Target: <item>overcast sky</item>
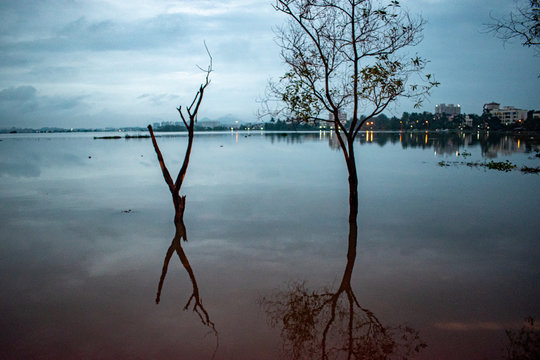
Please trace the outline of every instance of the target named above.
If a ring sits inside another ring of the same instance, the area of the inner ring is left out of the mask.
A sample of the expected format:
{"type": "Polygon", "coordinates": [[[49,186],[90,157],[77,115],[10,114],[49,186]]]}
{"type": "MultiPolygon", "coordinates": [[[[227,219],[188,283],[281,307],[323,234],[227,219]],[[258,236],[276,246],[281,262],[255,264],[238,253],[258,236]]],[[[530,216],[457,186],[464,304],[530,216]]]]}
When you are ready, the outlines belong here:
{"type": "MultiPolygon", "coordinates": [[[[175,109],[179,104],[188,105],[205,76],[196,66],[207,67],[208,61],[203,42],[207,43],[214,60],[214,71],[199,116],[214,119],[229,115],[244,121],[254,121],[258,107],[257,100],[263,93],[268,79],[280,76],[284,71],[274,39],[273,29],[284,21],[284,17],[274,11],[269,0],[226,0],[222,1],[176,0],[85,1],[81,0],[0,0],[0,128],[56,126],[63,127],[141,126],[158,121],[178,121],[178,115],[175,109]]],[[[432,60],[427,68],[441,83],[422,110],[433,112],[436,103],[461,104],[463,113],[481,113],[483,104],[492,101],[525,109],[540,109],[540,57],[535,57],[532,49],[524,48],[517,42],[506,43],[483,31],[483,24],[490,22],[490,14],[501,17],[514,7],[514,0],[402,0],[402,4],[413,13],[422,15],[426,21],[423,43],[410,51],[432,60]]],[[[415,111],[410,103],[403,101],[388,109],[387,114],[400,116],[403,111],[415,111]]]]}

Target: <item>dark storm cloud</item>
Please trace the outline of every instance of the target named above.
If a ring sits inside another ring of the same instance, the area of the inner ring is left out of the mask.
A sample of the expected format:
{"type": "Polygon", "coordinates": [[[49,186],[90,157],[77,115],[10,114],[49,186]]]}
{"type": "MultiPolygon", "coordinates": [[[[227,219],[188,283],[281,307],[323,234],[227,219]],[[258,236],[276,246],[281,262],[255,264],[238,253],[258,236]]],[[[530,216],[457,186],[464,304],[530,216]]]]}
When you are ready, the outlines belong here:
{"type": "Polygon", "coordinates": [[[29,124],[25,121],[28,115],[32,115],[47,118],[52,114],[56,114],[60,111],[71,111],[83,106],[86,96],[40,96],[38,91],[34,86],[24,85],[22,86],[12,87],[0,90],[0,125],[16,122],[16,126],[36,126],[38,123],[29,124]]]}
{"type": "Polygon", "coordinates": [[[35,110],[38,106],[37,98],[36,96],[37,90],[32,86],[21,86],[17,87],[12,87],[5,89],[0,90],[0,110],[4,113],[8,113],[12,110],[19,111],[28,111],[35,110]]]}
{"type": "MultiPolygon", "coordinates": [[[[135,1],[128,3],[104,0],[97,3],[66,0],[23,1],[0,1],[0,89],[13,89],[30,84],[37,90],[24,106],[25,111],[37,108],[51,111],[29,119],[21,110],[14,114],[17,119],[25,119],[30,126],[49,125],[38,122],[63,117],[62,109],[83,109],[80,105],[91,104],[93,110],[80,118],[70,113],[70,127],[94,126],[96,117],[107,119],[118,126],[143,125],[149,117],[164,120],[176,111],[168,111],[168,101],[184,100],[189,102],[201,81],[198,65],[205,67],[208,61],[202,42],[207,44],[214,59],[212,85],[205,97],[202,115],[217,119],[228,112],[243,120],[252,120],[258,106],[255,100],[264,91],[268,78],[278,78],[284,71],[272,29],[283,23],[286,18],[273,10],[270,3],[253,0],[206,1],[182,0],[135,1]],[[47,97],[47,109],[43,101],[47,97]]],[[[482,32],[483,24],[490,22],[490,15],[502,16],[512,9],[513,3],[506,0],[453,1],[429,0],[402,0],[400,5],[410,8],[411,13],[422,15],[428,22],[425,27],[424,40],[419,46],[408,50],[430,60],[427,70],[441,83],[421,110],[432,111],[436,103],[459,103],[465,113],[480,113],[484,102],[493,101],[530,109],[538,106],[537,85],[538,63],[529,49],[509,43],[505,47],[498,38],[482,32]]],[[[398,116],[404,111],[412,111],[412,104],[402,101],[391,110],[398,116]]],[[[0,128],[14,126],[4,114],[0,114],[0,128]]],[[[8,103],[4,99],[0,107],[5,110],[8,103]]],[[[17,102],[13,100],[9,103],[12,110],[17,102]]]]}
{"type": "Polygon", "coordinates": [[[63,52],[88,50],[93,51],[128,50],[153,49],[168,46],[178,41],[184,32],[183,25],[188,21],[179,15],[163,15],[151,19],[132,22],[125,22],[113,20],[93,21],[83,17],[69,23],[58,31],[46,37],[35,36],[29,39],[24,39],[3,43],[1,48],[8,51],[51,52],[63,52]]]}
{"type": "Polygon", "coordinates": [[[38,92],[36,88],[32,86],[21,86],[17,87],[11,87],[6,89],[0,90],[0,109],[9,112],[9,108],[17,109],[26,108],[30,110],[35,110],[39,107],[62,109],[71,109],[81,104],[85,97],[83,96],[70,96],[66,97],[56,96],[37,96],[38,92]]]}
{"type": "Polygon", "coordinates": [[[186,1],[161,1],[126,4],[105,1],[98,3],[83,3],[64,0],[0,2],[0,89],[9,89],[32,84],[38,91],[33,94],[33,105],[2,101],[0,108],[4,111],[0,117],[0,127],[20,126],[23,122],[32,127],[50,126],[47,119],[61,120],[65,109],[75,110],[64,123],[79,121],[78,111],[85,102],[92,105],[92,110],[82,116],[87,123],[68,126],[95,126],[95,117],[117,121],[138,121],[149,118],[167,118],[169,111],[164,110],[168,102],[174,101],[173,110],[180,97],[192,98],[191,89],[196,89],[200,81],[197,65],[205,66],[207,60],[203,44],[205,40],[215,59],[215,77],[212,81],[213,92],[207,95],[219,118],[220,111],[231,112],[235,106],[250,117],[254,112],[252,108],[258,89],[252,85],[260,80],[266,72],[261,70],[265,63],[280,67],[278,62],[269,63],[273,36],[269,14],[275,15],[270,6],[261,8],[259,3],[249,0],[216,2],[186,1]],[[22,108],[34,111],[31,117],[23,115],[22,108]],[[41,111],[39,116],[34,116],[37,108],[41,111]],[[238,104],[250,102],[250,107],[238,104]],[[129,117],[124,114],[136,112],[129,117]]]}
{"type": "Polygon", "coordinates": [[[0,91],[0,101],[5,102],[15,101],[16,102],[25,102],[35,100],[37,90],[32,86],[20,86],[18,87],[11,87],[0,91]]]}
{"type": "Polygon", "coordinates": [[[13,39],[0,42],[0,48],[8,53],[21,51],[36,52],[48,51],[53,52],[80,51],[84,50],[95,51],[108,51],[147,50],[163,48],[167,49],[179,43],[190,42],[191,37],[203,33],[204,37],[221,36],[227,38],[232,34],[236,34],[251,37],[260,32],[266,32],[271,29],[257,27],[262,18],[252,14],[227,14],[214,17],[209,21],[205,16],[178,14],[162,14],[154,17],[135,20],[112,19],[92,20],[84,16],[69,22],[56,31],[44,36],[37,31],[19,39],[13,39]],[[249,34],[245,32],[246,28],[253,29],[249,34]]]}
{"type": "Polygon", "coordinates": [[[29,62],[29,61],[26,57],[19,55],[7,54],[3,53],[1,54],[0,55],[0,66],[5,67],[17,67],[26,66],[29,62]]]}

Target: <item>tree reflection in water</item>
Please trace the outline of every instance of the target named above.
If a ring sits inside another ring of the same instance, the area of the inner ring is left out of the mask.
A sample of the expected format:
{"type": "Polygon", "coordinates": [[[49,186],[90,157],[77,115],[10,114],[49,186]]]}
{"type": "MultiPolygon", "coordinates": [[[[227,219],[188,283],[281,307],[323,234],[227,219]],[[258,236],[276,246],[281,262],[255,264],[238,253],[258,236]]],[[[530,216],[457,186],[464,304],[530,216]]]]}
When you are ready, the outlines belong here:
{"type": "Polygon", "coordinates": [[[342,358],[368,360],[410,359],[427,346],[420,338],[417,331],[407,326],[388,327],[382,324],[374,313],[360,305],[351,286],[351,276],[355,258],[349,257],[340,287],[334,292],[327,288],[316,290],[308,290],[304,283],[292,283],[286,291],[279,291],[269,297],[263,297],[258,300],[263,308],[272,327],[281,327],[281,336],[283,343],[283,349],[287,357],[293,359],[338,359],[342,358]]]}
{"type": "Polygon", "coordinates": [[[360,306],[351,288],[334,292],[326,288],[318,290],[310,290],[306,288],[304,283],[292,283],[287,290],[278,292],[269,297],[260,298],[260,302],[266,313],[268,321],[272,327],[281,327],[281,335],[285,357],[293,359],[338,359],[343,358],[368,360],[409,359],[426,347],[420,338],[417,331],[407,326],[399,326],[393,327],[383,326],[376,316],[369,310],[360,306]]]}
{"type": "Polygon", "coordinates": [[[288,290],[278,292],[269,297],[260,298],[259,302],[265,311],[270,325],[274,327],[281,327],[281,335],[286,356],[293,359],[363,359],[368,360],[409,359],[426,347],[419,337],[418,332],[408,326],[385,327],[372,312],[360,305],[352,288],[351,281],[357,253],[357,193],[352,191],[349,195],[350,210],[347,261],[339,288],[334,292],[327,288],[316,290],[308,290],[303,283],[295,283],[290,285],[288,290]]]}
{"type": "Polygon", "coordinates": [[[204,325],[210,327],[217,336],[217,332],[215,328],[215,324],[211,321],[208,313],[204,306],[200,297],[197,281],[188,259],[181,245],[181,239],[187,240],[187,234],[185,225],[183,219],[183,212],[185,208],[185,196],[180,197],[182,215],[176,224],[175,220],[176,230],[175,235],[166,253],[158,287],[157,295],[155,300],[157,304],[160,302],[160,298],[163,285],[168,269],[169,262],[174,252],[176,252],[179,257],[182,264],[189,276],[192,284],[192,294],[184,307],[184,311],[188,309],[193,300],[193,305],[192,310],[197,313],[204,325]]]}
{"type": "Polygon", "coordinates": [[[197,118],[197,114],[206,88],[210,84],[209,76],[212,70],[212,58],[206,48],[210,59],[210,63],[207,70],[205,70],[206,75],[205,82],[201,85],[194,98],[190,106],[186,108],[187,116],[185,116],[181,106],[177,110],[184,124],[188,134],[188,141],[182,166],[174,182],[166,166],[161,152],[153,132],[152,126],[148,124],[148,129],[151,137],[153,146],[157,156],[164,179],[171,193],[175,212],[174,218],[175,230],[175,234],[169,247],[166,253],[155,300],[157,304],[160,302],[161,293],[168,268],[169,263],[174,252],[178,255],[183,266],[189,275],[192,285],[192,293],[183,309],[187,311],[192,303],[192,310],[197,314],[204,325],[210,328],[216,338],[216,346],[212,358],[215,356],[219,342],[218,333],[213,322],[211,320],[209,314],[203,305],[195,275],[181,244],[181,240],[187,241],[187,232],[183,217],[185,209],[186,197],[179,194],[188,168],[194,136],[194,124],[197,118]]]}
{"type": "Polygon", "coordinates": [[[184,311],[188,309],[193,301],[192,309],[199,317],[204,325],[210,328],[216,337],[216,348],[213,354],[217,351],[218,341],[218,333],[213,322],[210,319],[209,314],[203,305],[195,275],[181,244],[181,240],[187,241],[187,232],[183,217],[185,209],[186,197],[179,195],[180,188],[187,169],[193,136],[193,120],[188,130],[188,146],[184,160],[184,163],[178,175],[176,183],[174,183],[166,166],[152,129],[150,125],[148,127],[163,175],[172,195],[175,212],[174,220],[175,228],[175,234],[165,256],[156,296],[156,304],[160,303],[161,294],[169,263],[175,251],[178,255],[183,266],[189,275],[192,285],[192,293],[184,307],[184,311]]]}

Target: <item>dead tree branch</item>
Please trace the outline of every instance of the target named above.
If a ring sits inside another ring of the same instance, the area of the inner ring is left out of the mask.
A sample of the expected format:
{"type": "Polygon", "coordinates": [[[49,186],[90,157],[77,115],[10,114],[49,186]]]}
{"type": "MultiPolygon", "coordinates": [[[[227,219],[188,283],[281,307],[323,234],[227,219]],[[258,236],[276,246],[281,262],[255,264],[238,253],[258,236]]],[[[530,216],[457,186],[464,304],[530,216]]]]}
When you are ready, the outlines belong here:
{"type": "Polygon", "coordinates": [[[186,128],[188,135],[188,141],[184,158],[182,165],[174,182],[165,163],[151,125],[148,126],[153,146],[157,156],[164,179],[171,193],[175,212],[174,220],[175,228],[175,234],[165,256],[155,301],[159,303],[163,286],[168,269],[169,263],[174,253],[176,252],[192,283],[192,293],[183,309],[186,310],[192,305],[192,309],[199,317],[204,325],[209,327],[217,337],[217,330],[202,302],[199,291],[198,285],[192,268],[181,244],[181,240],[187,241],[187,231],[185,226],[183,217],[185,209],[186,196],[180,196],[180,192],[189,164],[192,148],[194,136],[194,125],[197,120],[197,115],[206,89],[210,82],[209,76],[212,71],[212,58],[205,43],[205,48],[210,60],[207,69],[203,70],[206,74],[204,83],[201,84],[191,103],[185,113],[180,105],[177,110],[186,128]]]}

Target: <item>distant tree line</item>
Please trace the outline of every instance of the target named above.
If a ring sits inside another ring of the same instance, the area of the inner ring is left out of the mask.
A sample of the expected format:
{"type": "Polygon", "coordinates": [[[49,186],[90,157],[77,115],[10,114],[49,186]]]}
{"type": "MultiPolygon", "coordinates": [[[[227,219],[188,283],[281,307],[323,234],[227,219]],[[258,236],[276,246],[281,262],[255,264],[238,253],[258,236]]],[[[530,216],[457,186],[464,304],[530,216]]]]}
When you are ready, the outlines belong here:
{"type": "MultiPolygon", "coordinates": [[[[382,114],[372,118],[363,124],[362,130],[371,131],[411,131],[418,130],[422,131],[449,130],[475,130],[508,131],[520,130],[527,131],[540,131],[540,119],[533,117],[534,111],[529,111],[526,120],[507,125],[505,125],[496,117],[488,113],[485,113],[481,115],[473,114],[466,115],[462,114],[450,117],[446,115],[435,115],[429,112],[423,112],[419,113],[415,112],[404,112],[400,118],[394,116],[390,117],[382,114]],[[470,120],[468,124],[466,121],[467,115],[470,120]]],[[[327,123],[322,121],[316,122],[299,122],[292,119],[281,120],[272,118],[270,121],[262,124],[257,124],[256,129],[261,128],[266,131],[308,131],[325,130],[331,128],[327,123]]],[[[226,131],[231,129],[231,126],[224,125],[213,127],[207,127],[197,123],[194,128],[197,131],[226,131]]],[[[169,132],[184,131],[184,127],[180,125],[166,125],[155,129],[157,131],[165,131],[169,132]]],[[[250,124],[243,124],[234,129],[243,130],[252,130],[254,125],[250,124]]]]}
{"type": "MultiPolygon", "coordinates": [[[[473,114],[465,115],[461,114],[456,116],[450,117],[446,115],[438,116],[428,112],[419,113],[415,112],[410,113],[404,112],[400,118],[394,116],[390,117],[383,114],[377,116],[364,123],[362,130],[385,131],[390,131],[425,130],[431,131],[440,130],[455,130],[459,129],[466,130],[482,130],[505,131],[519,130],[532,131],[540,131],[540,119],[533,117],[534,111],[529,111],[526,121],[506,125],[502,124],[500,119],[487,113],[481,115],[473,114]],[[466,121],[467,115],[470,120],[468,124],[466,121]]],[[[270,122],[264,123],[264,130],[273,131],[281,130],[302,131],[317,130],[331,128],[324,122],[299,123],[295,121],[285,120],[278,120],[272,119],[270,122]]]]}
{"type": "Polygon", "coordinates": [[[372,121],[365,125],[365,130],[426,130],[430,131],[437,130],[453,130],[457,129],[466,130],[481,130],[510,131],[515,130],[540,131],[540,119],[533,117],[533,111],[529,111],[526,120],[507,125],[503,124],[500,119],[487,113],[481,115],[473,114],[465,115],[461,114],[456,116],[450,117],[446,115],[438,116],[428,112],[416,113],[412,113],[404,112],[400,120],[396,117],[389,118],[383,114],[380,115],[372,121]],[[468,115],[469,122],[465,121],[468,115]]]}
{"type": "Polygon", "coordinates": [[[263,124],[263,129],[267,131],[308,131],[319,130],[319,126],[312,123],[300,123],[291,121],[277,120],[272,118],[270,121],[263,124]]]}

